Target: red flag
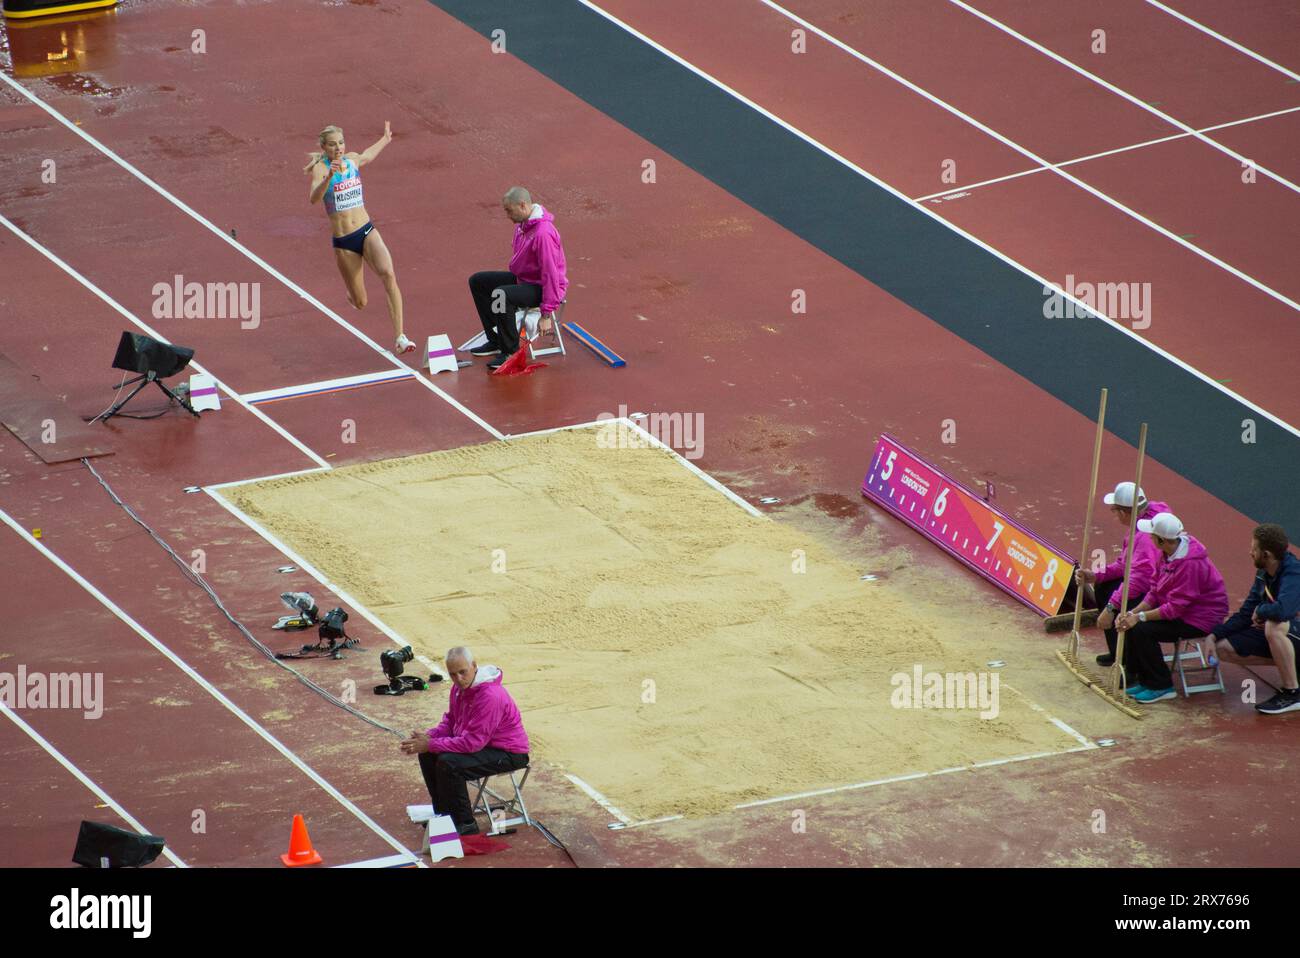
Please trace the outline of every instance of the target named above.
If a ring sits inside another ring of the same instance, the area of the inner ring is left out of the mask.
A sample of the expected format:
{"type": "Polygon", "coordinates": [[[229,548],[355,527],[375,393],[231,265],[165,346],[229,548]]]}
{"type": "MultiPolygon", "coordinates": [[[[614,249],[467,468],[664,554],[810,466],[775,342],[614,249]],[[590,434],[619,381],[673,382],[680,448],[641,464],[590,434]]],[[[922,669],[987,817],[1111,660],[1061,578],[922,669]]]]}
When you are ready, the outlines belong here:
{"type": "Polygon", "coordinates": [[[507,842],[498,839],[494,839],[482,834],[465,835],[460,838],[463,851],[467,855],[484,855],[506,850],[511,847],[507,842]]]}
{"type": "Polygon", "coordinates": [[[526,343],[521,343],[520,349],[510,357],[495,370],[489,370],[490,374],[495,375],[511,376],[529,374],[539,368],[543,368],[549,364],[529,361],[528,349],[526,343]]]}

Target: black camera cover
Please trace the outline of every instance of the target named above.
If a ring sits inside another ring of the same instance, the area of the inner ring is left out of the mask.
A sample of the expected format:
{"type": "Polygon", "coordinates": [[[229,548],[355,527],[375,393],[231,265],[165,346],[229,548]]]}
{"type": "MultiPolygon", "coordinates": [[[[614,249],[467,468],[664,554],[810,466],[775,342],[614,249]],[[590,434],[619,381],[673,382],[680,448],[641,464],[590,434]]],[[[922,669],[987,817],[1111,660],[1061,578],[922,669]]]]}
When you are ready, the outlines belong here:
{"type": "Polygon", "coordinates": [[[72,862],[90,868],[113,867],[142,867],[154,861],[162,852],[166,841],[161,836],[143,835],[111,825],[82,820],[72,862]]]}

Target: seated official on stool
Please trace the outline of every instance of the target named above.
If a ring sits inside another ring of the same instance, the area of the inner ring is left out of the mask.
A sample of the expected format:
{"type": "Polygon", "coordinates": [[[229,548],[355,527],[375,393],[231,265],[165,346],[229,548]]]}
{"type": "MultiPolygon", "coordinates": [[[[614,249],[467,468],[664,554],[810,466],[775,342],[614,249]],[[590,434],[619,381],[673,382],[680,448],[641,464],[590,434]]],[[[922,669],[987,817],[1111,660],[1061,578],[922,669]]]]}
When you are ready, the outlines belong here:
{"type": "Polygon", "coordinates": [[[555,319],[555,311],[564,300],[568,286],[564,249],[553,215],[531,199],[529,192],[522,187],[512,187],[502,198],[502,208],[515,225],[511,257],[507,271],[483,271],[474,273],[469,279],[470,292],[487,338],[484,344],[471,350],[473,356],[494,356],[488,363],[489,370],[498,368],[521,347],[514,317],[516,308],[541,308],[540,333],[551,332],[555,319]]]}
{"type": "Polygon", "coordinates": [[[1185,531],[1182,522],[1173,514],[1167,512],[1137,523],[1137,529],[1150,537],[1161,553],[1161,559],[1150,587],[1142,602],[1115,620],[1117,628],[1128,632],[1123,663],[1127,679],[1134,683],[1126,690],[1139,702],[1149,703],[1176,697],[1171,673],[1164,657],[1161,642],[1176,643],[1184,639],[1205,637],[1225,616],[1228,609],[1226,585],[1203,545],[1185,531]]]}
{"type": "Polygon", "coordinates": [[[493,665],[478,666],[468,648],[458,647],[448,650],[446,664],[452,683],[448,710],[434,729],[413,732],[400,746],[404,754],[418,754],[422,773],[436,814],[451,816],[461,836],[478,833],[466,782],[523,768],[529,764],[529,742],[516,704],[503,685],[503,672],[493,665]]]}

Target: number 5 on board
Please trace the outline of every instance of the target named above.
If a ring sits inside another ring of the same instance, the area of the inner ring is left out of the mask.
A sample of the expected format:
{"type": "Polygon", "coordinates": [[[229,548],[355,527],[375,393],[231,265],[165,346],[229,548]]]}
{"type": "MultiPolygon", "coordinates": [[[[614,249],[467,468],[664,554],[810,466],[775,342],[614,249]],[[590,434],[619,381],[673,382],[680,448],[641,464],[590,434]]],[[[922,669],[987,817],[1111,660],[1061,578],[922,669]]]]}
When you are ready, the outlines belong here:
{"type": "Polygon", "coordinates": [[[891,451],[887,458],[885,466],[881,473],[881,478],[887,480],[892,476],[893,464],[897,456],[897,451],[891,451]]]}

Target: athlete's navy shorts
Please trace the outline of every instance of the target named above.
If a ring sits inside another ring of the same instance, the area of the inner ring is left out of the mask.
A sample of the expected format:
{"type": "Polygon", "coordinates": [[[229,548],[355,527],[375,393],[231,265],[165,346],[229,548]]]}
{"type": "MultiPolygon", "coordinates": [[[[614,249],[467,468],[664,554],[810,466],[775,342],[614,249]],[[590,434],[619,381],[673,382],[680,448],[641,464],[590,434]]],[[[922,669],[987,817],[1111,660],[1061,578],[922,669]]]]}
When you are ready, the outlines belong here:
{"type": "MultiPolygon", "coordinates": [[[[1244,629],[1224,636],[1238,655],[1245,657],[1252,656],[1266,658],[1272,658],[1272,653],[1264,632],[1261,628],[1249,627],[1244,629]]],[[[1288,634],[1297,655],[1300,660],[1300,639],[1293,628],[1288,634]]]]}
{"type": "Polygon", "coordinates": [[[353,232],[344,236],[333,238],[332,243],[335,248],[347,250],[358,254],[362,254],[366,237],[373,229],[373,222],[367,222],[364,226],[353,232]]]}

